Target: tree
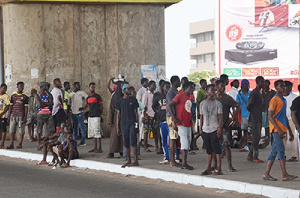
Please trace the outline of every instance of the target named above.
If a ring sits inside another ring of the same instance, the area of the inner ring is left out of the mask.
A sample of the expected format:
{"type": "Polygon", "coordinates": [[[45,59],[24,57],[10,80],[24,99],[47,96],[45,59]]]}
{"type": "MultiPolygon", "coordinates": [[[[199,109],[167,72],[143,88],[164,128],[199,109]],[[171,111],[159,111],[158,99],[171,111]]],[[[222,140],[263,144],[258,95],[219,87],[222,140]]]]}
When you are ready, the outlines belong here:
{"type": "Polygon", "coordinates": [[[211,76],[213,76],[213,73],[212,72],[202,71],[201,73],[197,72],[193,73],[194,74],[189,74],[188,77],[189,81],[191,81],[195,83],[195,84],[199,84],[200,80],[202,79],[206,79],[210,77],[211,76]]]}

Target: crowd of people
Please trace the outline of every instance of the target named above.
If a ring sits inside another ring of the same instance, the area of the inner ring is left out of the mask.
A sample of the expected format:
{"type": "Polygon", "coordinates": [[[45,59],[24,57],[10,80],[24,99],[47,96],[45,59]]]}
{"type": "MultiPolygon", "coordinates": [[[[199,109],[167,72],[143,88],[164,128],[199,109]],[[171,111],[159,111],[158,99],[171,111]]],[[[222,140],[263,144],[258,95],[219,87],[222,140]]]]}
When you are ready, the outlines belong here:
{"type": "MultiPolygon", "coordinates": [[[[154,147],[156,154],[163,154],[164,158],[158,164],[168,164],[172,167],[177,167],[188,170],[194,170],[188,162],[188,155],[195,155],[194,150],[198,150],[197,141],[200,136],[203,140],[202,149],[206,149],[207,157],[207,168],[200,174],[205,175],[222,175],[222,158],[226,158],[227,162],[228,172],[237,172],[232,163],[231,147],[239,147],[241,152],[248,152],[247,160],[256,163],[264,163],[259,157],[259,148],[265,148],[272,142],[271,150],[263,179],[273,181],[277,180],[270,175],[270,171],[274,162],[278,157],[282,172],[282,180],[287,181],[298,177],[287,173],[285,163],[287,161],[295,162],[299,159],[298,146],[298,130],[300,126],[300,97],[292,93],[293,83],[288,81],[278,80],[274,83],[275,90],[270,89],[270,82],[259,75],[256,79],[256,88],[251,91],[248,79],[231,81],[231,89],[227,95],[226,90],[229,80],[227,74],[222,74],[219,78],[208,84],[204,78],[199,81],[200,88],[195,98],[194,93],[196,85],[185,77],[172,76],[169,82],[161,79],[158,84],[154,81],[145,78],[141,79],[141,87],[138,91],[122,77],[109,79],[107,87],[111,94],[111,99],[108,111],[109,115],[108,122],[111,128],[108,158],[113,158],[115,154],[126,157],[127,161],[122,167],[133,166],[139,166],[139,155],[143,152],[152,152],[148,139],[153,138],[155,143],[154,147]],[[292,157],[286,161],[286,142],[291,141],[292,157]],[[262,128],[264,128],[265,135],[261,137],[262,128]],[[135,160],[131,162],[131,150],[135,160]],[[110,88],[113,81],[115,88],[110,88]]],[[[78,146],[85,146],[86,132],[85,113],[88,117],[87,132],[88,138],[93,138],[94,146],[89,152],[103,153],[101,142],[103,134],[101,127],[103,108],[101,96],[95,92],[96,84],[92,82],[89,86],[90,93],[86,94],[81,88],[80,83],[75,81],[73,91],[69,93],[71,87],[69,82],[63,82],[64,90],[59,78],[53,80],[53,88],[50,93],[50,82],[40,82],[40,92],[32,88],[30,98],[23,93],[24,87],[24,82],[17,82],[17,92],[13,93],[10,98],[6,93],[8,87],[3,83],[0,88],[0,109],[2,140],[0,148],[12,149],[21,148],[25,132],[25,127],[28,126],[29,141],[37,141],[37,150],[43,150],[43,159],[39,164],[49,164],[46,160],[48,151],[53,155],[52,164],[57,166],[66,167],[70,166],[70,160],[79,158],[78,146]],[[5,147],[6,129],[9,123],[10,144],[5,147]],[[21,135],[18,146],[14,147],[14,139],[17,129],[21,135]],[[79,130],[81,135],[79,144],[77,145],[79,130]]]]}

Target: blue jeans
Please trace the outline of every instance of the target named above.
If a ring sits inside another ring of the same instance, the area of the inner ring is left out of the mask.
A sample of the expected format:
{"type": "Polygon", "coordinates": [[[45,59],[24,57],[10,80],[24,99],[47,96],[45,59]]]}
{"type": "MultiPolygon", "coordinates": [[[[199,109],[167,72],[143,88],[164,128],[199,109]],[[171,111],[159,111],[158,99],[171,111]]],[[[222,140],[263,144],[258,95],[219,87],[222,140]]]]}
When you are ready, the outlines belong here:
{"type": "Polygon", "coordinates": [[[271,152],[268,158],[268,161],[273,161],[273,163],[276,159],[276,156],[278,156],[278,160],[279,159],[283,161],[285,161],[285,149],[283,141],[283,139],[281,139],[278,132],[273,132],[272,135],[273,136],[273,140],[271,152]]]}
{"type": "Polygon", "coordinates": [[[77,140],[78,134],[78,125],[79,125],[81,132],[81,142],[84,143],[85,143],[86,129],[84,123],[84,116],[83,112],[79,114],[72,114],[73,128],[73,132],[74,140],[77,140]]]}
{"type": "Polygon", "coordinates": [[[169,160],[169,150],[168,146],[169,134],[169,128],[167,124],[168,123],[160,123],[160,128],[161,138],[164,154],[165,159],[169,160]]]}

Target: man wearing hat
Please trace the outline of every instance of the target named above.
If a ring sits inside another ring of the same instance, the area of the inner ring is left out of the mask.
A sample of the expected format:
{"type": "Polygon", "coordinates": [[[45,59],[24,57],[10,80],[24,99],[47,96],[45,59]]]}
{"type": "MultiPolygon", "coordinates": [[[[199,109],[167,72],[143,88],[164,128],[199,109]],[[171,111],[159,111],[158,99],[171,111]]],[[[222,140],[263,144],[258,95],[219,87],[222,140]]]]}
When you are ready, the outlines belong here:
{"type": "Polygon", "coordinates": [[[138,102],[136,98],[130,96],[133,94],[134,88],[135,87],[128,85],[130,84],[124,84],[122,88],[124,95],[119,101],[116,106],[116,108],[120,113],[118,114],[119,118],[118,133],[120,135],[122,135],[123,143],[123,144],[126,149],[127,159],[127,163],[126,163],[120,167],[124,168],[127,166],[137,166],[139,165],[138,161],[137,148],[137,140],[136,129],[138,129],[138,117],[137,110],[139,106],[138,102]],[[132,164],[131,160],[130,151],[130,147],[132,147],[135,160],[132,164]]]}
{"type": "MultiPolygon", "coordinates": [[[[53,98],[48,89],[49,83],[45,82],[40,82],[40,93],[34,95],[38,107],[37,114],[37,132],[38,150],[41,150],[40,143],[41,143],[40,139],[43,132],[43,127],[45,123],[51,135],[55,132],[54,121],[52,115],[53,102],[53,98]]],[[[44,160],[42,162],[46,163],[46,159],[42,159],[44,160]]]]}
{"type": "Polygon", "coordinates": [[[236,100],[241,106],[241,129],[243,132],[243,136],[239,142],[242,147],[244,147],[240,150],[241,152],[248,151],[249,151],[248,144],[248,128],[249,112],[247,109],[247,105],[251,90],[250,92],[249,87],[249,82],[247,79],[243,79],[241,82],[241,89],[238,93],[236,99],[236,100]]]}

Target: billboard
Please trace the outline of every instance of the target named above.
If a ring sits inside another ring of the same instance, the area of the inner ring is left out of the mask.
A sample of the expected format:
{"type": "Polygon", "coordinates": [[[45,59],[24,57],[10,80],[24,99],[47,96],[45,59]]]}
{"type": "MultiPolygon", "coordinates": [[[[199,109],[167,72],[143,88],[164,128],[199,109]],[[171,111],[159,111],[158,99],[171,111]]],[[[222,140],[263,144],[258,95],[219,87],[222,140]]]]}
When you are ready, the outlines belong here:
{"type": "Polygon", "coordinates": [[[273,82],[278,79],[290,80],[296,85],[298,85],[299,51],[299,27],[298,22],[300,15],[300,1],[295,0],[217,0],[218,10],[216,20],[216,57],[218,57],[216,64],[220,74],[225,73],[232,79],[248,79],[253,82],[251,85],[252,89],[255,86],[254,79],[260,75],[273,82]]]}
{"type": "Polygon", "coordinates": [[[181,1],[182,0],[13,0],[10,2],[15,2],[13,1],[20,2],[83,2],[90,3],[88,2],[97,3],[155,3],[166,4],[177,3],[181,1]]]}

